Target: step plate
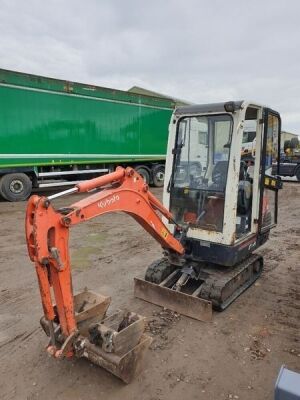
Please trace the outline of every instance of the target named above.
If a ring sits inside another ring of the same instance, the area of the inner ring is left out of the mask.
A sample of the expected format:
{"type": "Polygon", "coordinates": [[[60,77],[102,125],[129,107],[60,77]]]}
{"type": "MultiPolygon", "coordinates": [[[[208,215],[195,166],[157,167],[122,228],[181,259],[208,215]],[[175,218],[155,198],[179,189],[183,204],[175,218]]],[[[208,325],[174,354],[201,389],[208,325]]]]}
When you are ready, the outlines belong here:
{"type": "Polygon", "coordinates": [[[153,304],[158,305],[187,316],[201,321],[208,322],[212,320],[212,303],[209,301],[164,287],[158,285],[138,278],[134,278],[134,293],[135,297],[142,299],[153,304]]]}

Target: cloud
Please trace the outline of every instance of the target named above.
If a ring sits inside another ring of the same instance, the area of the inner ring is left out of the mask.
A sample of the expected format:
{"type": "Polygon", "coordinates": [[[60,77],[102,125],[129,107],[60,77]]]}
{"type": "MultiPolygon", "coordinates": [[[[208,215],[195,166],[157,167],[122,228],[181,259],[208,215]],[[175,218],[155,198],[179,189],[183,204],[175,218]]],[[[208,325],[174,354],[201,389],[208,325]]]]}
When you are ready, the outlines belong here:
{"type": "Polygon", "coordinates": [[[162,1],[114,0],[82,0],[50,0],[43,2],[36,0],[21,1],[13,0],[0,0],[0,67],[31,73],[111,87],[126,89],[135,84],[195,102],[209,102],[233,99],[252,99],[278,110],[283,114],[283,129],[300,132],[300,79],[299,74],[300,52],[300,37],[298,21],[300,3],[293,0],[254,0],[250,2],[211,0],[162,1]]]}

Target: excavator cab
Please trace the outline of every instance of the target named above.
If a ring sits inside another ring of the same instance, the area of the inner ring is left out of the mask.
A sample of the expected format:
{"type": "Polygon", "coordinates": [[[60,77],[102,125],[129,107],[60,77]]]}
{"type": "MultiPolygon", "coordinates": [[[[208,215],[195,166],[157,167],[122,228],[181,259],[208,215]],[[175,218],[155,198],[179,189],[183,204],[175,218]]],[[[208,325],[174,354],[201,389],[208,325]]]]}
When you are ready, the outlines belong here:
{"type": "MultiPolygon", "coordinates": [[[[179,267],[173,257],[168,256],[169,262],[160,260],[149,267],[146,276],[146,282],[211,302],[215,309],[224,309],[243,291],[257,279],[263,269],[263,260],[261,256],[252,253],[268,240],[270,229],[277,224],[278,194],[281,183],[278,173],[280,154],[280,137],[281,121],[278,112],[251,102],[240,101],[232,102],[178,107],[174,112],[170,125],[163,204],[172,213],[174,221],[165,221],[168,228],[178,238],[177,224],[183,227],[185,233],[181,240],[185,247],[184,265],[179,267]],[[256,133],[252,158],[246,161],[242,158],[243,134],[249,128],[256,133]],[[174,279],[165,279],[172,274],[174,279]]],[[[137,287],[141,283],[142,290],[137,289],[138,296],[147,300],[147,283],[136,282],[137,287]]],[[[155,287],[150,285],[154,292],[149,295],[151,302],[155,298],[155,287]]],[[[172,297],[168,291],[166,298],[172,297]]],[[[170,304],[176,309],[177,305],[170,304]]]]}
{"type": "Polygon", "coordinates": [[[210,105],[183,107],[177,109],[174,114],[170,131],[166,172],[166,183],[164,193],[164,204],[173,213],[175,221],[187,227],[186,256],[202,261],[212,262],[222,265],[233,265],[247,256],[247,251],[242,251],[245,241],[250,242],[250,253],[267,239],[266,233],[277,223],[277,208],[278,178],[271,173],[278,167],[280,144],[280,118],[279,114],[267,108],[246,102],[231,102],[210,105]],[[252,163],[247,164],[241,157],[243,132],[250,123],[256,127],[256,148],[252,163]],[[274,186],[269,185],[271,180],[274,186]]]}

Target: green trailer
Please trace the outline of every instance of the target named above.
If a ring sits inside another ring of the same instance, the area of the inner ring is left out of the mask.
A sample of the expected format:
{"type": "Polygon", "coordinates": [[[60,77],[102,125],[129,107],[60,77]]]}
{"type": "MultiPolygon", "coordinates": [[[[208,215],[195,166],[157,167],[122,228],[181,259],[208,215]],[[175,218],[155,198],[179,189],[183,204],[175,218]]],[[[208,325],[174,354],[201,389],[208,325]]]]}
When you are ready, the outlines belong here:
{"type": "Polygon", "coordinates": [[[68,185],[114,170],[117,165],[132,166],[140,172],[146,181],[157,186],[163,186],[165,156],[170,118],[175,105],[172,100],[138,94],[95,86],[43,77],[0,69],[0,194],[7,200],[13,201],[24,200],[30,195],[32,188],[68,185]]]}

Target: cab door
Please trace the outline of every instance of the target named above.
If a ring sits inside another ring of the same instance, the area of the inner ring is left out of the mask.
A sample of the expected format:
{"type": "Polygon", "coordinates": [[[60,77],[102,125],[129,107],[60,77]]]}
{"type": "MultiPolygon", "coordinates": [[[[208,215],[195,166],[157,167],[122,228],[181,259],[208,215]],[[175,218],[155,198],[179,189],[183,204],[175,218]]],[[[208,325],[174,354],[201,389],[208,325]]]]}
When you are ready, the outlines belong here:
{"type": "Polygon", "coordinates": [[[279,113],[270,109],[264,109],[264,118],[263,116],[264,126],[261,159],[260,186],[259,228],[260,233],[264,233],[277,224],[278,210],[278,191],[282,186],[281,180],[279,176],[280,148],[281,120],[279,113]]]}

